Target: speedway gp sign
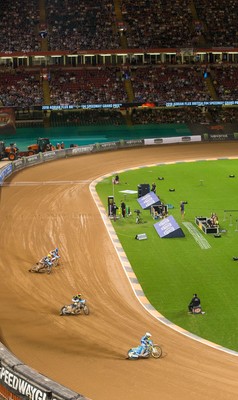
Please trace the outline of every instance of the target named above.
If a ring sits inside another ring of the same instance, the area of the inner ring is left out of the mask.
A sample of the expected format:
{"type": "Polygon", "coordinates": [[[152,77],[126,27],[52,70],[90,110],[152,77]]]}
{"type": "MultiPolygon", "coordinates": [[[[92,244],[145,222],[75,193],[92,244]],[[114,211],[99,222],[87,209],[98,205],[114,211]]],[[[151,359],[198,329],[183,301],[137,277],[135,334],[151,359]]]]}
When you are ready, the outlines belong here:
{"type": "Polygon", "coordinates": [[[49,398],[49,392],[51,395],[51,392],[47,391],[45,391],[33,385],[23,378],[19,376],[20,375],[14,373],[10,370],[2,366],[0,369],[0,383],[2,383],[5,387],[9,388],[9,391],[28,398],[32,400],[48,400],[49,398]]]}

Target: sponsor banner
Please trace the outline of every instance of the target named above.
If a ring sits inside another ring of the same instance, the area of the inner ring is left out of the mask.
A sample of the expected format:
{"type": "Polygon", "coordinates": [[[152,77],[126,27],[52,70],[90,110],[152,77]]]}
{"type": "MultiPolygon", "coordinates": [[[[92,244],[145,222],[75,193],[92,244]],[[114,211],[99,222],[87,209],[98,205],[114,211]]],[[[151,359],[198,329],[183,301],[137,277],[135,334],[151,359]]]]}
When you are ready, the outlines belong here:
{"type": "Polygon", "coordinates": [[[198,142],[202,140],[201,135],[193,135],[195,136],[190,136],[174,137],[160,138],[148,139],[144,139],[144,144],[147,145],[169,144],[177,143],[192,142],[198,142]]]}
{"type": "Polygon", "coordinates": [[[44,391],[44,389],[40,389],[37,385],[34,385],[30,383],[25,379],[15,372],[13,373],[9,367],[9,369],[3,366],[1,366],[0,371],[0,382],[12,392],[18,395],[23,396],[32,400],[46,400],[50,398],[50,391],[44,391]]]}
{"type": "MultiPolygon", "coordinates": [[[[6,389],[9,393],[9,398],[13,398],[10,394],[17,396],[22,399],[39,400],[70,400],[74,399],[81,400],[90,400],[82,395],[58,383],[47,378],[36,371],[21,363],[15,365],[15,360],[12,367],[5,363],[2,358],[0,366],[0,386],[6,389]]],[[[8,352],[11,358],[11,353],[8,352]]]]}
{"type": "MultiPolygon", "coordinates": [[[[40,108],[43,110],[63,110],[84,109],[116,109],[133,107],[137,107],[144,106],[143,102],[142,104],[141,102],[139,103],[108,103],[88,104],[84,104],[72,105],[68,104],[54,105],[44,105],[40,108]]],[[[145,104],[149,104],[149,106],[153,106],[153,107],[158,104],[156,103],[145,103],[145,104]]]]}
{"type": "Polygon", "coordinates": [[[2,185],[2,183],[5,179],[8,176],[12,173],[13,169],[12,164],[9,164],[5,167],[0,169],[0,185],[2,185]]]}
{"type": "Polygon", "coordinates": [[[235,134],[221,133],[213,133],[215,134],[204,133],[203,136],[203,141],[208,141],[212,142],[213,141],[226,141],[237,140],[238,138],[238,134],[237,132],[237,137],[235,134]]]}
{"type": "Polygon", "coordinates": [[[60,158],[65,158],[66,154],[66,150],[59,150],[54,153],[56,153],[56,157],[57,159],[60,158]]]}
{"type": "Polygon", "coordinates": [[[56,151],[49,151],[47,152],[41,153],[41,157],[43,161],[45,161],[52,160],[57,158],[56,153],[56,151]]]}
{"type": "MultiPolygon", "coordinates": [[[[206,141],[211,134],[213,141],[215,137],[223,137],[220,135],[225,135],[223,140],[236,140],[238,137],[238,123],[224,123],[220,122],[222,123],[204,124],[188,124],[188,126],[191,131],[193,135],[203,135],[203,139],[206,141]]],[[[222,139],[217,139],[220,140],[222,139]]]]}
{"type": "Polygon", "coordinates": [[[120,141],[120,145],[123,147],[124,146],[131,146],[144,145],[144,139],[138,139],[136,140],[124,140],[120,141]]]}
{"type": "Polygon", "coordinates": [[[201,101],[183,102],[166,102],[165,105],[167,107],[182,107],[193,106],[198,107],[217,106],[221,106],[228,105],[226,106],[238,105],[238,101],[236,100],[223,101],[217,100],[214,100],[210,101],[201,101]]]}
{"type": "Polygon", "coordinates": [[[183,237],[185,236],[182,230],[172,215],[154,224],[154,227],[160,238],[168,238],[183,237]]]}
{"type": "Polygon", "coordinates": [[[25,164],[26,166],[31,165],[32,165],[42,162],[41,155],[39,154],[34,154],[34,155],[26,157],[25,160],[25,164]]]}
{"type": "Polygon", "coordinates": [[[88,104],[70,105],[66,104],[64,105],[46,105],[42,106],[42,110],[63,110],[82,109],[119,109],[124,106],[123,105],[122,103],[115,103],[111,104],[88,104]]]}
{"type": "Polygon", "coordinates": [[[147,209],[151,207],[152,205],[159,204],[161,203],[159,198],[158,198],[154,192],[150,192],[145,195],[137,199],[138,202],[142,208],[143,209],[147,209]]]}
{"type": "Polygon", "coordinates": [[[12,163],[14,172],[16,170],[22,169],[24,167],[25,163],[25,159],[23,158],[16,160],[13,162],[12,163]]]}
{"type": "Polygon", "coordinates": [[[104,143],[96,143],[94,149],[96,150],[94,151],[110,150],[111,150],[119,148],[119,142],[106,142],[104,143]]]}
{"type": "Polygon", "coordinates": [[[12,135],[16,134],[15,119],[15,113],[13,108],[2,107],[4,108],[0,108],[0,135],[5,135],[7,134],[12,135]]]}
{"type": "Polygon", "coordinates": [[[83,146],[75,147],[68,149],[67,150],[67,155],[71,155],[73,156],[83,154],[87,154],[92,152],[95,146],[93,145],[89,145],[87,146],[83,146]]]}

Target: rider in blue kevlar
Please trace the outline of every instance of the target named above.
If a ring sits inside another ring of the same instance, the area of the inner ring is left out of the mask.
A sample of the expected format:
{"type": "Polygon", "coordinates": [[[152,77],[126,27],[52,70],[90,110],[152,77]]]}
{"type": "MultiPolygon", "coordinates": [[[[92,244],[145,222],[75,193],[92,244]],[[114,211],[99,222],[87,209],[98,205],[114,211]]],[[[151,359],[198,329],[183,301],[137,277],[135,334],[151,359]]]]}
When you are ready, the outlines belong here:
{"type": "Polygon", "coordinates": [[[48,273],[50,273],[53,265],[52,261],[52,257],[50,253],[43,259],[45,267],[47,267],[48,271],[48,273]]]}
{"type": "Polygon", "coordinates": [[[139,354],[141,355],[145,353],[146,353],[147,350],[149,346],[150,345],[152,344],[151,336],[152,337],[151,333],[147,332],[146,332],[144,336],[141,339],[141,345],[139,349],[139,354]]]}

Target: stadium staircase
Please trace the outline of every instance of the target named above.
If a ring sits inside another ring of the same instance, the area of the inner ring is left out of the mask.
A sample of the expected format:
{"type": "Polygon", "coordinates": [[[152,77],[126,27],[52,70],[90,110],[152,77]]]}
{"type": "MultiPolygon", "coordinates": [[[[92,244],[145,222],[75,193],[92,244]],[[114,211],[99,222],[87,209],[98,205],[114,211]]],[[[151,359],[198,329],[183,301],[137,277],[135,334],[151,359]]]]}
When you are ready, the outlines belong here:
{"type": "MultiPolygon", "coordinates": [[[[117,26],[117,30],[119,30],[119,26],[120,22],[123,26],[123,18],[121,10],[121,0],[114,0],[114,6],[116,17],[117,26]]],[[[124,49],[128,48],[127,38],[126,37],[122,31],[119,31],[120,43],[121,48],[124,49]]]]}
{"type": "Polygon", "coordinates": [[[127,94],[129,104],[130,102],[131,104],[134,100],[134,93],[131,81],[130,79],[126,79],[124,82],[125,89],[127,94]]]}
{"type": "Polygon", "coordinates": [[[213,83],[211,77],[207,77],[209,78],[206,78],[205,83],[208,90],[213,101],[214,100],[219,100],[219,98],[218,97],[213,83]]]}
{"type": "MultiPolygon", "coordinates": [[[[193,0],[191,0],[190,3],[190,8],[193,18],[195,24],[195,21],[199,21],[198,14],[197,16],[197,11],[193,0]]],[[[198,42],[198,46],[202,46],[200,47],[206,46],[206,41],[203,35],[201,34],[202,35],[198,36],[199,41],[198,42]]],[[[203,27],[204,29],[204,25],[203,23],[203,27]]]]}
{"type": "MultiPolygon", "coordinates": [[[[42,82],[43,96],[44,100],[44,104],[49,105],[50,105],[50,93],[49,82],[47,80],[43,80],[42,82]]],[[[50,125],[50,116],[51,112],[49,111],[47,111],[44,115],[44,127],[49,127],[50,125]]]]}
{"type": "MultiPolygon", "coordinates": [[[[126,79],[124,82],[124,86],[127,94],[129,104],[130,102],[131,104],[134,100],[134,93],[131,81],[130,79],[126,79]]],[[[131,113],[125,113],[124,116],[126,120],[126,124],[131,126],[132,125],[133,125],[131,117],[131,113]]]]}
{"type": "MultiPolygon", "coordinates": [[[[45,0],[39,0],[39,4],[40,18],[40,25],[44,25],[45,26],[47,25],[46,16],[45,4],[45,0]]],[[[41,51],[48,51],[48,41],[46,37],[45,39],[41,39],[41,51]]]]}
{"type": "MultiPolygon", "coordinates": [[[[45,0],[39,0],[40,21],[40,26],[47,26],[46,13],[46,9],[45,0]]],[[[50,105],[50,93],[49,84],[48,80],[47,80],[42,79],[42,88],[43,92],[44,104],[50,105]]],[[[49,127],[50,125],[50,111],[46,111],[44,115],[43,121],[44,123],[44,127],[49,127]]],[[[47,36],[45,39],[41,39],[41,51],[48,51],[48,43],[47,36]]]]}

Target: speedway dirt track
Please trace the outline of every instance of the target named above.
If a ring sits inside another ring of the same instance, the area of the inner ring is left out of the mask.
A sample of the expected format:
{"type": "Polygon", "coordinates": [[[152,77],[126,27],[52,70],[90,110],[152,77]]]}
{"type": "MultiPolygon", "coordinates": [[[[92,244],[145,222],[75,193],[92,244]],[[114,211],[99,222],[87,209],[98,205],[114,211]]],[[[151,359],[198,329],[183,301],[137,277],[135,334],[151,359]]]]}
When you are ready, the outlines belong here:
{"type": "Polygon", "coordinates": [[[0,219],[1,223],[0,260],[0,313],[1,341],[20,359],[43,374],[76,391],[94,400],[214,400],[235,400],[238,396],[238,357],[227,354],[185,337],[160,323],[144,310],[133,293],[89,190],[89,182],[104,174],[118,171],[126,167],[150,164],[166,161],[213,158],[238,155],[238,143],[192,144],[151,147],[83,156],[48,163],[21,171],[10,179],[11,185],[0,189],[0,219]],[[155,342],[163,345],[164,357],[158,360],[153,359],[136,361],[125,360],[126,351],[137,343],[144,331],[151,331],[155,342]],[[59,247],[63,266],[49,275],[32,274],[27,271],[34,262],[55,246],[59,247]],[[59,312],[61,306],[70,302],[72,295],[80,291],[88,301],[91,312],[90,316],[60,317],[59,312]],[[47,181],[55,182],[50,184],[42,183],[47,181]]]}

